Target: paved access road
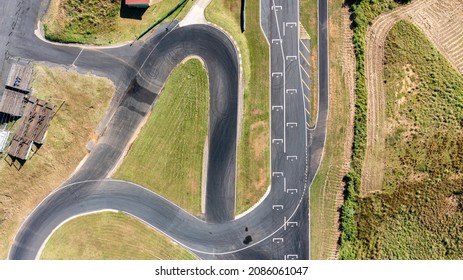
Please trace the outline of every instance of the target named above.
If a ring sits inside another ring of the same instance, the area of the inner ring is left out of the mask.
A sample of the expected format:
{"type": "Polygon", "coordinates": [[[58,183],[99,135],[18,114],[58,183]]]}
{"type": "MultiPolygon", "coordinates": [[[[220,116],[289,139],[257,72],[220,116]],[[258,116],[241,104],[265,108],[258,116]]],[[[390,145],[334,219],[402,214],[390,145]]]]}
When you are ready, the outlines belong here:
{"type": "MultiPolygon", "coordinates": [[[[308,188],[319,166],[324,142],[328,88],[320,79],[320,112],[315,130],[307,129],[301,86],[298,47],[298,1],[262,0],[262,17],[267,19],[262,25],[270,44],[271,56],[271,92],[272,186],[269,194],[251,213],[233,221],[234,187],[236,143],[236,116],[238,84],[238,70],[236,53],[231,43],[220,31],[205,25],[188,26],[176,29],[166,35],[161,30],[147,41],[116,49],[90,49],[55,46],[41,42],[29,31],[43,6],[37,1],[22,3],[18,7],[26,6],[18,20],[24,31],[12,35],[10,40],[16,45],[22,43],[21,47],[8,49],[8,56],[75,66],[78,70],[85,71],[91,70],[108,76],[118,83],[119,102],[114,102],[108,113],[108,123],[103,136],[82,167],[65,185],[42,202],[21,227],[9,254],[9,259],[35,259],[47,238],[62,222],[76,215],[107,209],[112,209],[128,213],[158,229],[202,258],[211,259],[303,259],[309,258],[308,188]],[[207,221],[199,220],[163,198],[139,186],[126,182],[103,179],[121,157],[122,151],[142,119],[155,104],[158,93],[172,68],[185,57],[193,54],[202,57],[208,67],[210,84],[212,124],[209,136],[210,146],[206,209],[207,221]],[[28,51],[34,45],[34,51],[28,51]]],[[[320,64],[320,74],[326,73],[325,65],[320,64]]]]}

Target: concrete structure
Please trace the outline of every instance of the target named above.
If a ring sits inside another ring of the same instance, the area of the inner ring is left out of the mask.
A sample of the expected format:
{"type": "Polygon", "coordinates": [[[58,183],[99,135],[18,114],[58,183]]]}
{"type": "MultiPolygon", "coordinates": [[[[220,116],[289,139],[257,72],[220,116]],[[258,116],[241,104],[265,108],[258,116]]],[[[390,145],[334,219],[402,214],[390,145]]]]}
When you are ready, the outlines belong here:
{"type": "Polygon", "coordinates": [[[137,8],[148,8],[150,5],[150,0],[125,0],[125,4],[130,7],[137,8]]]}

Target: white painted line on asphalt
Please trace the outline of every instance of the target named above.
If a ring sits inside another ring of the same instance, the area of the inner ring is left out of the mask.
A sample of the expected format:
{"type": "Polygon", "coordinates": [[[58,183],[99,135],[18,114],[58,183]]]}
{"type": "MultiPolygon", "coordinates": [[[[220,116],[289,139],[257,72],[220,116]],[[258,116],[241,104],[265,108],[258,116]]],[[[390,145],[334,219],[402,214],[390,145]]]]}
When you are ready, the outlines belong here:
{"type": "MultiPolygon", "coordinates": [[[[277,24],[277,28],[278,38],[282,39],[279,22],[278,20],[278,16],[276,11],[274,11],[275,20],[277,24]]],[[[286,77],[285,75],[286,67],[285,63],[283,63],[283,92],[285,92],[286,84],[286,77]]],[[[283,126],[284,131],[283,136],[284,141],[283,152],[286,153],[286,126],[283,126]]],[[[281,54],[282,58],[284,58],[284,50],[282,44],[280,44],[281,54]]],[[[286,123],[286,111],[283,115],[283,124],[286,123]]],[[[286,97],[284,94],[283,99],[284,99],[283,106],[286,107],[286,97]]],[[[275,4],[275,0],[272,0],[273,6],[277,6],[275,4]]],[[[285,28],[283,28],[283,33],[285,32],[285,28]]]]}
{"type": "Polygon", "coordinates": [[[277,211],[285,209],[284,208],[284,206],[282,205],[273,205],[272,208],[273,210],[277,210],[277,211]]]}
{"type": "Polygon", "coordinates": [[[272,5],[271,10],[277,11],[282,10],[282,6],[278,6],[272,5]]]}
{"type": "MultiPolygon", "coordinates": [[[[307,95],[305,93],[304,95],[305,100],[306,99],[309,104],[310,104],[310,101],[307,95]]],[[[307,110],[307,109],[306,108],[306,110],[307,110]]]]}
{"type": "Polygon", "coordinates": [[[291,228],[298,227],[299,223],[294,221],[292,222],[288,221],[285,215],[284,220],[284,230],[287,230],[288,226],[291,228]]]}
{"type": "Polygon", "coordinates": [[[71,65],[71,66],[75,66],[75,62],[76,63],[78,59],[81,55],[85,48],[86,47],[82,47],[81,50],[78,55],[75,59],[71,65]]]}
{"type": "Polygon", "coordinates": [[[283,177],[283,172],[272,172],[272,176],[279,178],[279,177],[283,177]]]}
{"type": "Polygon", "coordinates": [[[299,67],[303,70],[304,74],[306,74],[308,78],[310,78],[310,74],[308,73],[307,72],[303,67],[299,67]]]}
{"type": "Polygon", "coordinates": [[[310,63],[309,62],[302,52],[299,51],[299,53],[303,60],[310,66],[310,63]]]}
{"type": "Polygon", "coordinates": [[[279,244],[279,243],[283,243],[284,242],[284,238],[274,238],[273,237],[272,242],[279,244]]]}
{"type": "MultiPolygon", "coordinates": [[[[306,90],[307,94],[308,95],[304,94],[304,95],[308,100],[309,98],[308,97],[310,90],[309,89],[309,85],[304,82],[303,80],[302,82],[302,86],[308,89],[306,90]]],[[[309,102],[310,104],[310,101],[309,102]]]]}
{"type": "Polygon", "coordinates": [[[295,122],[290,122],[286,123],[286,126],[291,128],[296,127],[297,127],[297,123],[295,122]]]}
{"type": "Polygon", "coordinates": [[[272,39],[271,41],[273,42],[271,43],[278,44],[282,43],[282,39],[272,39]]]}
{"type": "Polygon", "coordinates": [[[278,144],[283,143],[283,139],[274,139],[273,138],[272,143],[278,144]]]}
{"type": "Polygon", "coordinates": [[[308,113],[310,116],[310,113],[306,108],[304,109],[307,115],[308,113]]]}
{"type": "Polygon", "coordinates": [[[272,112],[273,110],[278,111],[283,110],[283,106],[281,105],[276,105],[272,106],[272,112]]]}
{"type": "Polygon", "coordinates": [[[297,160],[297,156],[287,156],[287,160],[291,161],[291,162],[295,160],[297,160]]]}
{"type": "Polygon", "coordinates": [[[309,87],[305,81],[303,79],[302,81],[303,85],[308,89],[309,89],[309,87]]]}
{"type": "Polygon", "coordinates": [[[302,41],[304,40],[300,40],[300,41],[304,47],[309,53],[310,55],[310,48],[309,50],[308,46],[306,46],[304,42],[302,41]]]}
{"type": "Polygon", "coordinates": [[[286,22],[285,25],[285,27],[294,28],[292,27],[297,27],[297,22],[286,22]]]}
{"type": "Polygon", "coordinates": [[[283,77],[283,73],[281,72],[272,72],[272,77],[283,77]]]}
{"type": "Polygon", "coordinates": [[[290,195],[297,194],[298,193],[298,189],[288,189],[287,188],[286,193],[292,194],[290,195]]]}
{"type": "Polygon", "coordinates": [[[284,260],[298,260],[298,255],[294,254],[289,254],[284,256],[284,260]]]}
{"type": "Polygon", "coordinates": [[[297,62],[297,56],[286,56],[286,60],[295,61],[296,60],[297,62]]]}
{"type": "Polygon", "coordinates": [[[292,95],[293,94],[297,94],[297,89],[286,89],[286,93],[288,94],[288,93],[292,95]]]}
{"type": "Polygon", "coordinates": [[[299,223],[297,222],[287,222],[287,225],[292,228],[300,226],[299,225],[299,223]]]}

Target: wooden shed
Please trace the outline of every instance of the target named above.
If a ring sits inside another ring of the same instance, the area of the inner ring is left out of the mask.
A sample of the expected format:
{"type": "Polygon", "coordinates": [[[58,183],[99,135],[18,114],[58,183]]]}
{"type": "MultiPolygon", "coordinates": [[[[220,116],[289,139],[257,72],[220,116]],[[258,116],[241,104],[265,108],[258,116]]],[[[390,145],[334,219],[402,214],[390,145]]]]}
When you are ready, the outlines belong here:
{"type": "Polygon", "coordinates": [[[125,4],[129,7],[138,8],[148,8],[150,5],[150,0],[125,0],[125,4]]]}

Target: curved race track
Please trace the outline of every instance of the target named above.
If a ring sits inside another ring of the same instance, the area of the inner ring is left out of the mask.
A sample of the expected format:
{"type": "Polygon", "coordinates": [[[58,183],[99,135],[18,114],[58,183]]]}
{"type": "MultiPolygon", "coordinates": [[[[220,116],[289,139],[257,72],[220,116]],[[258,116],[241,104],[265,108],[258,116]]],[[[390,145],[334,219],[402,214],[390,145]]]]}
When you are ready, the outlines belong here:
{"type": "MultiPolygon", "coordinates": [[[[320,48],[320,99],[317,129],[306,131],[304,110],[301,93],[285,96],[285,88],[290,85],[294,92],[302,93],[297,58],[288,60],[288,56],[297,52],[298,40],[297,28],[286,30],[286,37],[282,37],[282,46],[271,45],[271,107],[284,109],[271,113],[272,161],[272,186],[268,195],[253,211],[234,221],[237,114],[239,68],[236,51],[232,43],[221,31],[206,25],[192,25],[171,30],[174,25],[167,25],[169,32],[164,32],[164,26],[159,28],[147,42],[109,50],[97,50],[50,45],[37,40],[29,30],[36,21],[32,18],[39,8],[39,1],[24,2],[17,0],[31,7],[19,12],[23,32],[14,32],[11,41],[22,48],[11,48],[10,55],[31,59],[75,66],[81,70],[95,69],[99,73],[104,73],[116,82],[120,99],[118,106],[110,109],[112,116],[103,135],[78,171],[59,189],[47,197],[26,220],[17,234],[9,255],[9,259],[36,259],[44,243],[53,231],[65,221],[77,215],[110,209],[128,213],[161,231],[204,259],[309,259],[308,189],[317,171],[321,159],[326,131],[326,116],[328,107],[327,48],[320,48]],[[128,182],[105,179],[117,164],[137,128],[154,105],[166,79],[174,67],[187,57],[192,55],[202,57],[209,74],[210,104],[208,172],[206,206],[206,221],[198,219],[169,201],[142,187],[128,182]],[[273,75],[282,69],[285,75],[273,75]]],[[[298,18],[299,10],[298,3],[279,0],[260,0],[264,10],[271,11],[271,5],[280,4],[284,6],[284,13],[268,13],[269,24],[268,35],[276,39],[288,18],[298,18]]],[[[326,0],[320,6],[320,42],[326,47],[327,30],[326,17],[327,13],[326,0]]]]}
{"type": "MultiPolygon", "coordinates": [[[[104,178],[116,163],[115,159],[120,156],[131,136],[124,132],[132,130],[133,119],[139,119],[153,106],[167,78],[174,67],[187,57],[194,55],[202,58],[209,74],[210,105],[209,122],[209,151],[206,206],[206,218],[208,222],[223,222],[234,218],[237,106],[238,82],[238,66],[235,48],[225,35],[216,29],[203,25],[195,25],[175,29],[163,38],[160,43],[154,40],[153,50],[145,61],[137,76],[132,82],[121,104],[114,115],[104,136],[79,170],[66,184],[74,184],[72,188],[63,188],[50,196],[37,208],[22,227],[10,252],[10,259],[28,259],[36,257],[37,251],[50,233],[64,220],[75,215],[106,208],[123,211],[148,221],[149,219],[142,214],[141,198],[146,198],[146,205],[160,206],[168,224],[157,223],[157,225],[167,227],[175,218],[175,213],[181,210],[177,206],[175,212],[164,208],[173,207],[170,203],[158,203],[159,197],[145,194],[134,200],[134,194],[140,194],[128,184],[117,183],[103,184],[85,183],[75,184],[75,182],[104,178]],[[104,169],[93,170],[103,162],[104,169]],[[103,200],[93,200],[97,197],[103,200]],[[102,184],[107,187],[102,189],[102,184]],[[121,185],[126,187],[116,188],[121,185]]],[[[185,225],[179,230],[184,232],[185,225]]]]}

